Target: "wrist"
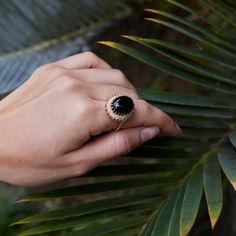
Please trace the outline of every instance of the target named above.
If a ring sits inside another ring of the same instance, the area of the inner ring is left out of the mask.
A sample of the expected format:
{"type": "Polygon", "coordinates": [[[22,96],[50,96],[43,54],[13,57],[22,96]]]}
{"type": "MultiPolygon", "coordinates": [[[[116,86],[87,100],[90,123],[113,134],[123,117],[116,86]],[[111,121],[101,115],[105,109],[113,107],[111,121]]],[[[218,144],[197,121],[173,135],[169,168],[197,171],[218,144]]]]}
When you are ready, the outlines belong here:
{"type": "MultiPolygon", "coordinates": [[[[9,135],[7,131],[6,117],[5,116],[1,109],[1,106],[0,107],[0,132],[1,136],[0,149],[0,181],[7,182],[8,182],[9,176],[10,158],[10,150],[9,139],[9,135]]],[[[1,105],[1,101],[0,104],[1,105]]]]}

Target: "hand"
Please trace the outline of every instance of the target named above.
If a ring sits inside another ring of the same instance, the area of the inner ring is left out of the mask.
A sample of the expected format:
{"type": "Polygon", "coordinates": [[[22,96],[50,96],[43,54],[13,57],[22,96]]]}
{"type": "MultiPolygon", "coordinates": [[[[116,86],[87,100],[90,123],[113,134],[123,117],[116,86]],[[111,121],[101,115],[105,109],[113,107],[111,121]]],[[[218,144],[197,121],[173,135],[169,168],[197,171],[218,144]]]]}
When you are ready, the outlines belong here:
{"type": "Polygon", "coordinates": [[[0,102],[0,131],[1,135],[0,152],[0,179],[11,184],[25,186],[35,186],[74,176],[82,175],[103,162],[113,158],[127,153],[142,143],[156,136],[159,131],[165,134],[172,135],[179,133],[179,128],[170,117],[158,109],[150,105],[139,97],[134,87],[130,84],[121,71],[113,69],[105,62],[90,52],[85,52],[38,68],[33,74],[30,79],[0,102]],[[109,118],[105,111],[105,103],[113,94],[124,93],[133,98],[135,105],[135,111],[133,117],[123,125],[121,131],[112,131],[119,125],[109,118]]]}

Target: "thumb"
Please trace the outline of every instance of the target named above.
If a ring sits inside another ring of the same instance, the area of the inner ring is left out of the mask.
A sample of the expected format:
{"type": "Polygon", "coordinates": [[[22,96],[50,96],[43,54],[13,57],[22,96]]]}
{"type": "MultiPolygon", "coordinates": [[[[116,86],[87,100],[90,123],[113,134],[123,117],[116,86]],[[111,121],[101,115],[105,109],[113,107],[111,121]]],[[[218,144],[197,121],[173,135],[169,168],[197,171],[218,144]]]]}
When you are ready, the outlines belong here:
{"type": "Polygon", "coordinates": [[[153,138],[160,133],[160,129],[157,127],[138,127],[134,128],[130,128],[112,132],[108,134],[104,135],[89,142],[83,147],[79,150],[80,154],[82,152],[88,162],[90,162],[91,167],[93,168],[103,162],[112,159],[112,158],[126,154],[138,146],[147,141],[153,138]]]}

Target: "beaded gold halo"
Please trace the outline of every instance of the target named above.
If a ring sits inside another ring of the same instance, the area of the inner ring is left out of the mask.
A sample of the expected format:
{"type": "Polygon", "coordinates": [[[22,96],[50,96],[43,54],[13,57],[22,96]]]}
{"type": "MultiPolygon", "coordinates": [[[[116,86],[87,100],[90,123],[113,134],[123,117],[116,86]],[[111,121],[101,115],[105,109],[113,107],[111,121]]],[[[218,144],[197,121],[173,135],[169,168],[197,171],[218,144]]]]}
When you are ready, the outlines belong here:
{"type": "Polygon", "coordinates": [[[111,119],[120,123],[117,129],[118,131],[123,123],[131,118],[134,111],[134,103],[132,99],[132,98],[125,94],[115,94],[108,100],[106,104],[105,109],[108,115],[111,119]]]}

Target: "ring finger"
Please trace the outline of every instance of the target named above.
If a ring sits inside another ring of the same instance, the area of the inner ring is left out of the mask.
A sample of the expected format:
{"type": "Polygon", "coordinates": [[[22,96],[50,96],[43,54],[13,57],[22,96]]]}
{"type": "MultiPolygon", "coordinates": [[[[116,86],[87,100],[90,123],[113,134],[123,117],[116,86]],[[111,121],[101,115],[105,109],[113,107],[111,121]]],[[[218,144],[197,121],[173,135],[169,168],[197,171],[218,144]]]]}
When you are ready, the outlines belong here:
{"type": "MultiPolygon", "coordinates": [[[[163,134],[170,135],[175,135],[179,133],[180,129],[176,123],[165,113],[159,109],[151,105],[145,101],[140,99],[134,99],[134,112],[131,118],[122,125],[122,128],[131,128],[140,126],[149,127],[155,126],[159,128],[163,134]]],[[[96,135],[97,134],[117,128],[120,122],[113,121],[106,113],[105,109],[106,101],[97,101],[97,110],[95,118],[96,122],[92,128],[91,133],[94,131],[96,135]]]]}

